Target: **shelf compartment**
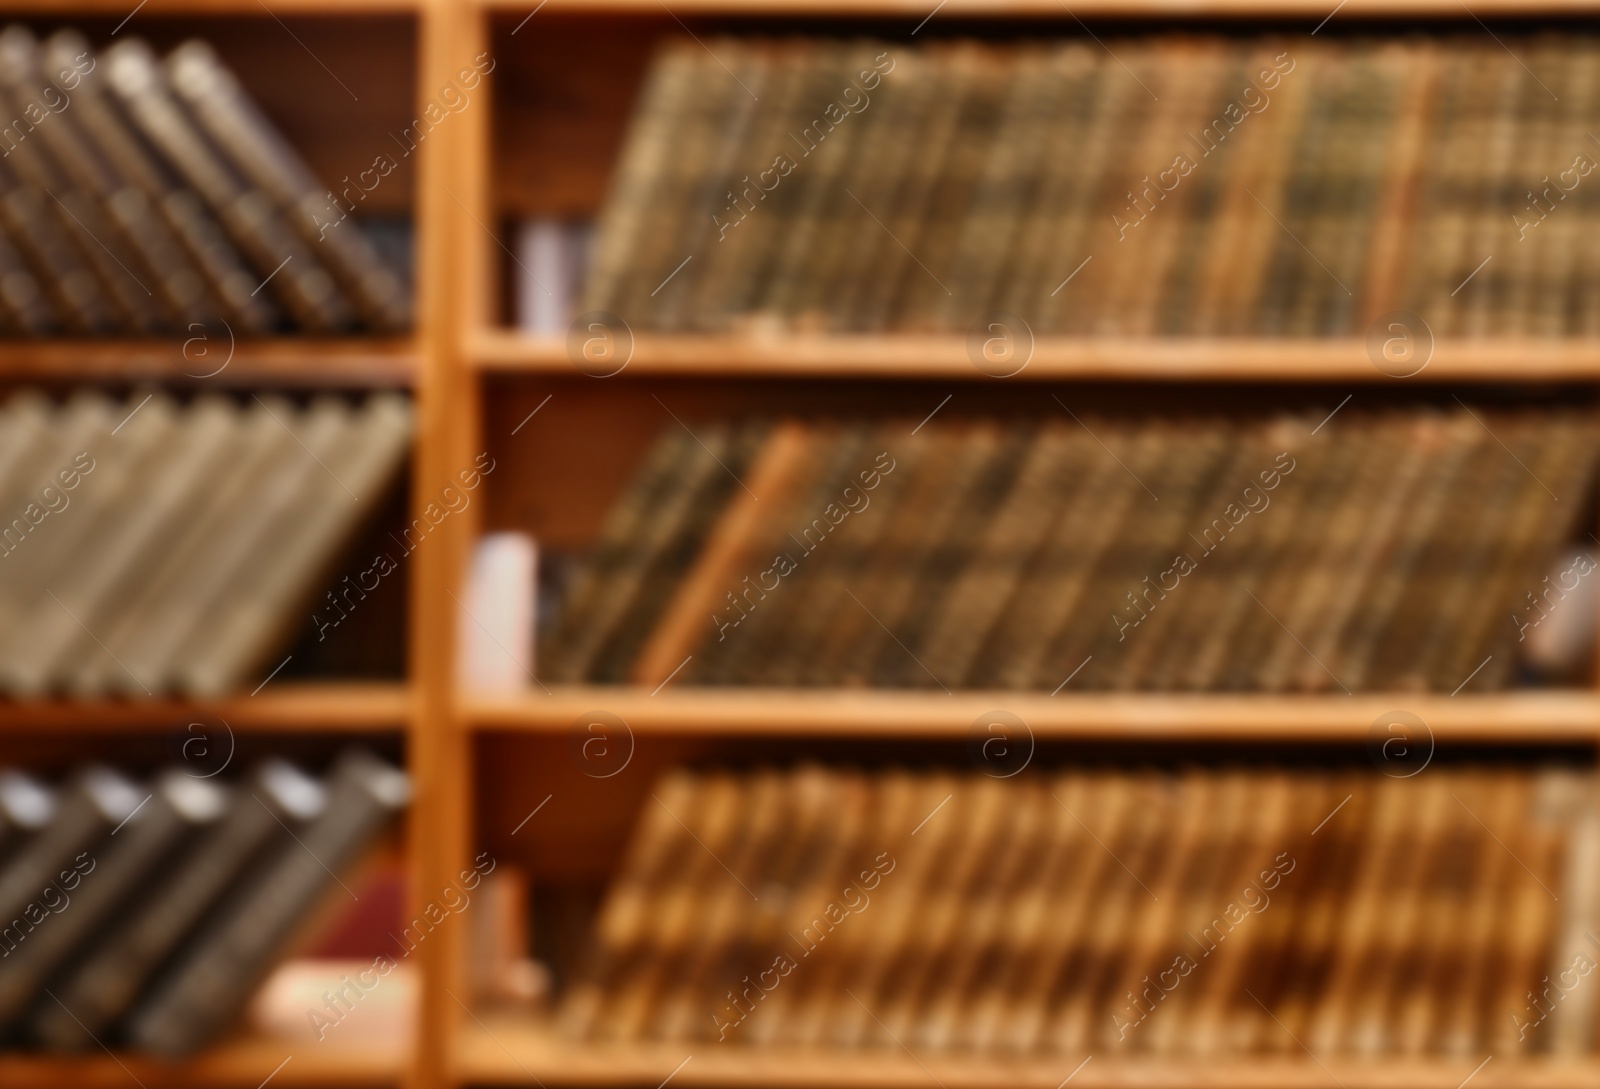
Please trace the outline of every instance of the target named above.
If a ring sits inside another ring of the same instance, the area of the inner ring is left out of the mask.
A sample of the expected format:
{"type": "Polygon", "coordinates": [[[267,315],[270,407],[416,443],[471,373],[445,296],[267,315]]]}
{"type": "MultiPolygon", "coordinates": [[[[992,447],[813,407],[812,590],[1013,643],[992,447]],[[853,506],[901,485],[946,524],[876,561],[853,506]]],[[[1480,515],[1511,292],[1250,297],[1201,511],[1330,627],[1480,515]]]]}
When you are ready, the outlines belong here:
{"type": "MultiPolygon", "coordinates": [[[[1099,1054],[1074,1073],[1082,1059],[983,1060],[970,1057],[912,1056],[902,1052],[758,1051],[706,1042],[693,1046],[582,1046],[554,1039],[538,1022],[502,1015],[466,1021],[459,1043],[456,1074],[465,1084],[526,1085],[532,1078],[549,1085],[654,1085],[670,1075],[673,1086],[856,1087],[863,1089],[924,1089],[935,1082],[947,1089],[989,1089],[997,1085],[1058,1089],[1069,1075],[1074,1089],[1138,1086],[1157,1089],[1323,1089],[1335,1079],[1347,1089],[1413,1089],[1418,1086],[1452,1087],[1473,1073],[1477,1059],[1328,1060],[1328,1065],[1298,1056],[1160,1060],[1099,1054]]],[[[1600,1064],[1592,1060],[1511,1060],[1488,1063],[1472,1079],[1475,1088],[1562,1089],[1593,1085],[1600,1076],[1600,1064]]]]}
{"type": "MultiPolygon", "coordinates": [[[[1041,337],[1016,380],[1078,379],[1273,382],[1349,381],[1396,384],[1400,381],[1376,369],[1362,339],[1172,338],[1111,338],[1041,337]]],[[[990,379],[969,357],[965,338],[957,334],[917,335],[888,333],[849,335],[783,334],[766,336],[638,335],[624,373],[636,376],[711,377],[990,379]]],[[[1440,340],[1428,365],[1409,379],[1413,382],[1510,381],[1575,381],[1600,379],[1600,339],[1440,340]]],[[[485,372],[580,375],[563,338],[533,337],[497,330],[478,333],[469,344],[469,359],[485,372]]]]}
{"type": "Polygon", "coordinates": [[[1440,694],[1366,693],[1355,695],[1306,695],[1109,693],[1049,695],[1041,692],[988,691],[955,693],[891,690],[704,688],[664,689],[653,695],[645,687],[565,686],[525,695],[467,698],[462,717],[469,730],[562,733],[586,712],[605,711],[621,717],[635,733],[742,737],[863,735],[880,737],[960,739],[983,714],[1002,709],[1023,719],[1036,737],[1068,739],[1300,742],[1365,740],[1376,719],[1392,711],[1406,711],[1423,719],[1436,739],[1464,743],[1600,743],[1600,693],[1583,690],[1550,690],[1453,697],[1440,694]]]}
{"type": "Polygon", "coordinates": [[[107,729],[167,728],[186,720],[223,720],[232,728],[261,732],[384,732],[403,728],[411,715],[411,693],[403,682],[353,683],[289,682],[268,686],[256,695],[241,694],[214,700],[153,699],[0,701],[0,733],[72,731],[88,732],[107,729]]]}

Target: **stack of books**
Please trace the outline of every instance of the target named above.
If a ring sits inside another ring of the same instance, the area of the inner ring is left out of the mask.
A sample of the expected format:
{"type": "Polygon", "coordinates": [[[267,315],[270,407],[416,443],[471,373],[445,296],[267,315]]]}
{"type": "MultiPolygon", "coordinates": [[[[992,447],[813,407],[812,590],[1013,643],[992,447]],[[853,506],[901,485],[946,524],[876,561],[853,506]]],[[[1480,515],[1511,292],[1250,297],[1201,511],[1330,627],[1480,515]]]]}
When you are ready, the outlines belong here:
{"type": "Polygon", "coordinates": [[[361,565],[340,580],[328,567],[385,497],[406,459],[411,425],[411,404],[398,394],[375,394],[355,403],[329,395],[300,406],[272,393],[241,403],[209,394],[182,405],[163,393],[138,393],[121,402],[85,390],[59,404],[25,389],[0,406],[0,612],[13,619],[0,638],[0,690],[23,697],[55,692],[79,695],[223,694],[255,679],[287,640],[310,631],[320,610],[323,634],[356,606],[396,564],[361,565]]]}
{"type": "Polygon", "coordinates": [[[1149,336],[1359,336],[1381,311],[1412,310],[1440,336],[1600,335],[1600,258],[1579,244],[1600,225],[1600,182],[1587,182],[1600,157],[1589,130],[1600,41],[1584,33],[1490,36],[1472,33],[1406,38],[1146,34],[1126,39],[1067,38],[1055,44],[729,38],[669,45],[649,72],[603,214],[580,311],[610,310],[637,329],[672,331],[966,331],[986,313],[1016,314],[1039,334],[1149,336]]]}
{"type": "Polygon", "coordinates": [[[0,334],[172,334],[199,325],[244,336],[288,330],[316,333],[401,330],[411,321],[407,289],[347,214],[388,172],[368,172],[372,184],[334,194],[318,181],[208,46],[195,40],[179,47],[163,62],[138,39],[125,38],[98,56],[75,31],[60,31],[41,45],[27,29],[15,25],[0,32],[0,334]]]}
{"type": "Polygon", "coordinates": [[[539,651],[546,683],[674,683],[1057,690],[1070,675],[1073,689],[1328,691],[1495,689],[1516,681],[1527,631],[1566,604],[1595,567],[1588,558],[1555,572],[1550,564],[1577,536],[1598,453],[1592,422],[1578,411],[1457,405],[1305,415],[1079,415],[1045,419],[823,422],[668,427],[612,511],[539,651]]]}
{"type": "Polygon", "coordinates": [[[120,1044],[170,1055],[188,1054],[214,1040],[232,1024],[287,943],[330,891],[343,896],[336,873],[354,863],[404,806],[410,791],[405,774],[365,751],[351,750],[320,781],[279,760],[268,761],[237,784],[174,767],[141,784],[103,766],[86,769],[56,788],[14,772],[0,773],[0,1041],[74,1052],[120,1044]]]}
{"type": "Polygon", "coordinates": [[[1212,768],[1036,772],[1003,781],[976,772],[828,769],[676,771],[655,787],[598,916],[590,962],[566,994],[557,1016],[568,1036],[605,1045],[637,1041],[1014,1056],[1260,1054],[1340,1056],[1579,1054],[1595,1046],[1594,923],[1600,900],[1600,821],[1593,770],[1458,765],[1394,779],[1371,770],[1212,768]]]}

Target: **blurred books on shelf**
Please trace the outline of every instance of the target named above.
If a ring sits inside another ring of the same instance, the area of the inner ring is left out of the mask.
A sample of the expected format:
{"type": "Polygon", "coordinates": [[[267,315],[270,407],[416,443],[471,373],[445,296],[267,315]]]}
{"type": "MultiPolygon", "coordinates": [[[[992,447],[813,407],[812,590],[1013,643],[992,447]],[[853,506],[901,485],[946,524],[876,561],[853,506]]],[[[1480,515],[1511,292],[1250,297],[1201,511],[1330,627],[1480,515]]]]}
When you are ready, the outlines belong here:
{"type": "Polygon", "coordinates": [[[346,895],[339,877],[374,842],[410,798],[407,775],[363,750],[349,750],[321,781],[280,760],[269,760],[236,784],[174,766],[143,785],[106,767],[91,767],[57,789],[10,772],[0,779],[0,947],[0,1032],[6,1044],[40,1046],[59,1051],[88,1051],[107,1043],[174,1055],[189,1054],[215,1040],[233,1023],[274,961],[328,895],[346,895]]]}
{"type": "Polygon", "coordinates": [[[1361,334],[1378,311],[1412,310],[1440,337],[1593,336],[1600,332],[1600,262],[1579,243],[1600,216],[1600,187],[1586,180],[1600,156],[1588,138],[1598,40],[1583,33],[1484,34],[1419,37],[1306,37],[1155,32],[1102,43],[1078,37],[1051,45],[730,37],[665,45],[645,79],[603,211],[579,311],[610,311],[639,331],[966,331],[981,314],[1018,315],[1039,335],[1335,337],[1361,334]]]}
{"type": "Polygon", "coordinates": [[[576,571],[539,654],[544,683],[714,684],[718,685],[1057,690],[1070,675],[1074,691],[1457,691],[1470,677],[1473,692],[1506,688],[1542,669],[1568,677],[1592,642],[1592,626],[1550,621],[1583,608],[1594,560],[1574,553],[1551,575],[1550,561],[1577,539],[1598,453],[1592,424],[1582,411],[1462,406],[1344,410],[1323,428],[1291,414],[1092,416],[1079,420],[932,420],[915,431],[904,421],[699,425],[664,429],[576,571]],[[1555,641],[1526,656],[1529,630],[1555,641]]]}
{"type": "Polygon", "coordinates": [[[651,791],[596,919],[589,957],[556,1011],[564,1035],[604,1048],[651,1041],[861,1054],[877,1051],[1014,1060],[1043,1055],[1299,1056],[1301,1041],[1319,1057],[1576,1055],[1593,1051],[1596,1029],[1596,911],[1600,909],[1600,820],[1592,768],[1491,766],[1468,763],[1435,766],[1407,779],[1364,768],[1204,766],[1133,770],[1094,766],[999,779],[975,772],[823,768],[673,771],[651,791]]]}
{"type": "Polygon", "coordinates": [[[253,396],[246,404],[208,394],[183,405],[164,393],[136,393],[121,403],[89,390],[74,393],[61,405],[27,389],[12,395],[0,411],[0,608],[15,620],[0,641],[0,690],[12,695],[221,695],[263,675],[272,654],[322,614],[323,629],[336,624],[374,587],[333,580],[326,569],[388,493],[406,460],[411,430],[411,403],[395,393],[374,394],[355,402],[325,395],[302,407],[278,395],[253,396]],[[334,587],[314,601],[321,578],[334,587]]]}
{"type": "Polygon", "coordinates": [[[411,324],[405,282],[347,215],[366,193],[326,190],[206,43],[189,41],[162,61],[139,39],[124,38],[98,56],[75,30],[62,30],[41,44],[21,25],[0,31],[0,138],[6,146],[0,169],[0,333],[31,336],[181,333],[198,325],[216,331],[224,323],[239,337],[289,330],[313,333],[398,332],[411,324]]]}

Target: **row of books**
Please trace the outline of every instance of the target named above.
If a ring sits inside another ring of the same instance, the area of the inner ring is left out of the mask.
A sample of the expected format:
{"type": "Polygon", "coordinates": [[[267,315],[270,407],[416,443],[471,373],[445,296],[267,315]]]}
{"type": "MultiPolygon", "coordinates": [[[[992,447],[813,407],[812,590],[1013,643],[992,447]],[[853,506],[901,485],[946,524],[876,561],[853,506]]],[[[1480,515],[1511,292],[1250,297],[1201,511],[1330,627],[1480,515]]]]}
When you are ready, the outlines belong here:
{"type": "Polygon", "coordinates": [[[0,1041],[71,1052],[122,1044],[169,1055],[190,1054],[229,1028],[300,925],[339,884],[338,873],[356,860],[407,803],[410,784],[405,774],[364,750],[350,750],[320,780],[279,759],[267,762],[236,784],[171,767],[143,784],[106,767],[90,767],[56,788],[16,772],[0,773],[0,1041]]]}
{"type": "Polygon", "coordinates": [[[1579,244],[1600,222],[1600,186],[1585,180],[1600,158],[1590,136],[1600,40],[1585,34],[1471,34],[1400,38],[1148,34],[1126,39],[1069,38],[1050,44],[729,38],[668,44],[647,74],[602,217],[581,311],[610,310],[639,330],[967,330],[986,313],[1016,314],[1040,334],[1358,336],[1381,311],[1414,311],[1439,335],[1600,335],[1600,258],[1579,244]]]}
{"type": "Polygon", "coordinates": [[[356,404],[328,394],[301,406],[273,393],[241,403],[212,394],[182,404],[163,392],[137,393],[122,402],[85,390],[58,404],[36,391],[22,390],[0,405],[0,612],[13,620],[0,635],[0,690],[23,697],[58,692],[80,695],[221,694],[262,678],[275,651],[311,630],[312,609],[336,625],[396,563],[335,578],[328,567],[385,496],[407,458],[411,404],[396,393],[373,394],[356,404]]]}
{"type": "Polygon", "coordinates": [[[186,42],[162,62],[142,40],[125,38],[98,57],[77,32],[63,29],[41,45],[26,28],[12,25],[0,36],[0,334],[149,334],[226,326],[242,337],[288,329],[317,333],[400,330],[410,323],[407,288],[347,213],[388,172],[368,173],[373,185],[335,195],[319,182],[208,45],[186,42]]]}
{"type": "Polygon", "coordinates": [[[1588,559],[1551,575],[1551,561],[1578,532],[1598,453],[1592,423],[1580,413],[1538,408],[1467,408],[1345,409],[1319,424],[1322,414],[1098,416],[1036,420],[789,422],[666,429],[610,513],[540,652],[546,682],[723,684],[1038,689],[1126,689],[1296,691],[1457,690],[1469,677],[1476,692],[1515,681],[1527,630],[1563,608],[1595,565],[1588,559]]]}
{"type": "Polygon", "coordinates": [[[987,1055],[1258,1054],[1337,1056],[1577,1054],[1595,1047],[1594,919],[1600,907],[1600,821],[1592,769],[1457,765],[1396,779],[1373,771],[1198,767],[1175,770],[1082,769],[997,779],[976,773],[836,768],[674,771],[644,801],[625,859],[602,901],[588,964],[565,995],[557,1019],[569,1037],[605,1043],[647,1040],[987,1055]]]}

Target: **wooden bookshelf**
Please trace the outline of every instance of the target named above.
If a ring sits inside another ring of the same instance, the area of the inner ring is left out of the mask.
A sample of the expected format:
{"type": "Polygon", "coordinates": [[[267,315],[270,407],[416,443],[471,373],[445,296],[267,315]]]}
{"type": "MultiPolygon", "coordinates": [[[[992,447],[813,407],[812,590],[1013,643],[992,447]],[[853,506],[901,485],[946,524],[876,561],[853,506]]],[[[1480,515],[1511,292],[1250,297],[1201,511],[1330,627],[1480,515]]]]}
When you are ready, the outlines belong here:
{"type": "MultiPolygon", "coordinates": [[[[524,337],[499,323],[506,222],[521,214],[591,214],[599,205],[649,42],[663,33],[728,23],[858,31],[862,19],[913,26],[1014,20],[1076,30],[1077,20],[1254,22],[1309,31],[1320,23],[1426,18],[1472,27],[1476,19],[1595,15],[1600,0],[1124,0],[462,0],[155,0],[136,11],[136,0],[0,0],[0,13],[49,25],[90,19],[106,33],[133,12],[128,31],[172,36],[234,23],[260,69],[305,53],[276,21],[415,26],[405,52],[381,51],[371,70],[401,61],[406,92],[382,104],[384,119],[416,117],[475,55],[492,51],[498,68],[409,158],[405,183],[380,195],[415,214],[417,332],[404,339],[242,341],[224,372],[197,380],[216,364],[184,356],[182,340],[0,343],[0,381],[213,382],[241,386],[411,386],[419,412],[410,501],[417,517],[480,451],[510,440],[512,427],[559,381],[599,411],[634,378],[718,404],[739,404],[745,379],[814,380],[832,397],[860,378],[887,383],[983,380],[959,336],[639,337],[622,383],[607,386],[576,372],[562,339],[524,337]],[[513,96],[533,78],[573,91],[563,109],[538,112],[513,96]],[[552,56],[577,32],[604,42],[580,57],[552,56]]],[[[500,741],[551,749],[584,712],[610,710],[641,735],[703,737],[756,750],[772,737],[959,741],[980,714],[1000,707],[1021,716],[1040,738],[1056,740],[1360,744],[1377,716],[1400,708],[1421,716],[1441,742],[1600,746],[1600,689],[1473,694],[1302,696],[789,691],[567,687],[506,697],[464,692],[453,674],[464,568],[479,529],[514,526],[527,505],[512,474],[539,466],[513,460],[466,511],[447,520],[409,562],[408,678],[399,683],[278,683],[222,700],[0,703],[0,731],[59,737],[64,750],[95,730],[164,731],[194,715],[265,734],[402,732],[416,792],[403,841],[413,908],[433,900],[479,849],[484,752],[500,741]]],[[[0,1053],[0,1083],[9,1086],[304,1086],[636,1085],[892,1087],[1026,1085],[1189,1087],[1390,1087],[1475,1085],[1555,1089],[1596,1084],[1600,1063],[1492,1062],[1474,1075],[1477,1059],[1315,1063],[1298,1058],[1158,1063],[1100,1055],[1074,1075],[1079,1060],[1011,1064],[875,1053],[755,1053],[707,1045],[693,1054],[668,1049],[578,1047],[555,1040],[538,1017],[462,1010],[467,952],[463,927],[443,928],[412,955],[423,975],[414,1030],[380,1048],[330,1042],[290,1048],[270,1039],[242,1037],[182,1063],[104,1054],[74,1060],[0,1053]]],[[[1021,380],[1171,383],[1387,383],[1359,340],[1097,340],[1041,338],[1021,380]]],[[[1600,383],[1600,342],[1442,341],[1415,383],[1600,383]]],[[[327,180],[364,161],[347,133],[368,107],[339,101],[337,86],[284,83],[275,93],[303,126],[313,165],[327,180]]],[[[581,541],[629,469],[638,443],[556,480],[552,536],[581,541]]],[[[355,35],[340,56],[354,64],[365,43],[355,35]]]]}

